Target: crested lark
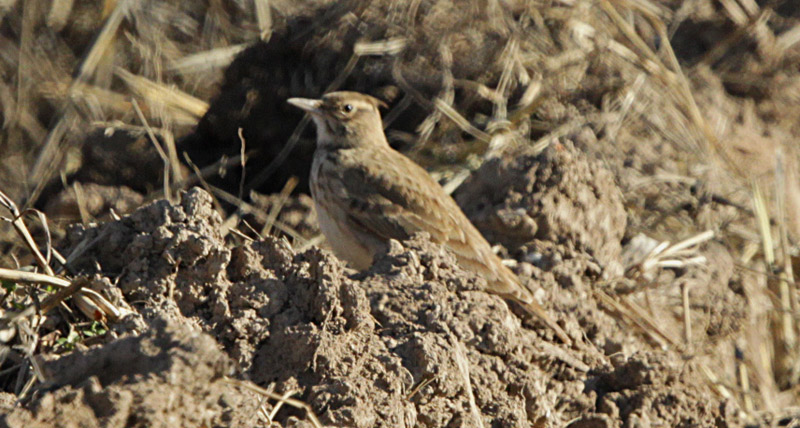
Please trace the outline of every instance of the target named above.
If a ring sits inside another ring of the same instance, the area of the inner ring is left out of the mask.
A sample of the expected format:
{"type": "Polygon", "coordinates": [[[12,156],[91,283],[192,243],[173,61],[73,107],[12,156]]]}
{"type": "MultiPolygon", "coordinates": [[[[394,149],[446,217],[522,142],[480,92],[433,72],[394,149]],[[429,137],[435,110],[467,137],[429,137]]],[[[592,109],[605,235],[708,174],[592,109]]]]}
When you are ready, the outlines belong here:
{"type": "Polygon", "coordinates": [[[372,264],[374,255],[387,250],[389,239],[404,240],[420,230],[429,233],[433,241],[446,247],[455,254],[458,263],[486,279],[489,292],[520,302],[525,309],[545,322],[564,343],[572,343],[565,332],[552,320],[512,273],[492,251],[490,245],[468,219],[453,199],[419,166],[390,147],[385,136],[378,107],[382,102],[370,96],[354,92],[332,92],[318,99],[289,98],[289,103],[311,114],[316,126],[317,144],[311,171],[310,184],[320,226],[336,255],[358,270],[366,269],[372,264]]]}

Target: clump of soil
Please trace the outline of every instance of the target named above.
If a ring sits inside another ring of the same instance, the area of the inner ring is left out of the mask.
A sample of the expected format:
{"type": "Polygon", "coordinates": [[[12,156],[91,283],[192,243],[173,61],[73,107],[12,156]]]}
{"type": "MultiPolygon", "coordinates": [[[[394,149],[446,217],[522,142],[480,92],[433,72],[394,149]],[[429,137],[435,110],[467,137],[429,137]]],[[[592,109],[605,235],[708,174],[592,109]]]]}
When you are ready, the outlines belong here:
{"type": "MultiPolygon", "coordinates": [[[[736,420],[734,407],[729,403],[716,401],[706,402],[703,392],[685,385],[695,383],[690,377],[698,375],[692,371],[685,371],[681,366],[685,363],[664,353],[636,353],[628,358],[621,356],[612,359],[615,368],[596,378],[597,406],[598,412],[610,416],[611,421],[620,419],[627,422],[625,426],[638,426],[650,424],[656,426],[696,426],[703,425],[728,426],[736,420]],[[653,412],[655,408],[663,411],[653,412]]],[[[605,426],[614,426],[614,423],[605,426]]]]}
{"type": "Polygon", "coordinates": [[[121,427],[212,426],[253,426],[256,422],[257,402],[250,393],[242,392],[222,379],[230,373],[232,365],[211,337],[178,323],[155,320],[142,335],[127,337],[85,352],[74,352],[42,365],[49,379],[26,408],[5,409],[5,415],[0,418],[0,426],[19,427],[121,427]]]}
{"type": "Polygon", "coordinates": [[[49,199],[45,210],[52,220],[80,218],[82,215],[88,218],[99,217],[112,213],[127,213],[142,205],[145,197],[126,186],[106,186],[90,182],[83,185],[77,183],[71,188],[63,190],[49,199]]]}
{"type": "Polygon", "coordinates": [[[315,252],[310,253],[310,278],[289,288],[288,304],[274,317],[269,339],[263,344],[256,358],[252,379],[262,382],[277,382],[285,386],[310,386],[308,400],[330,410],[326,413],[333,424],[347,426],[443,426],[458,420],[460,425],[497,424],[508,426],[521,426],[547,414],[557,414],[555,407],[566,385],[552,381],[542,366],[557,365],[563,380],[575,378],[575,370],[565,367],[535,344],[542,341],[534,331],[525,329],[501,299],[478,290],[475,277],[458,268],[453,257],[434,245],[425,237],[418,237],[402,244],[395,242],[389,252],[368,272],[356,279],[343,277],[339,263],[315,252]]]}
{"type": "Polygon", "coordinates": [[[501,243],[512,251],[536,240],[563,245],[566,249],[591,255],[613,276],[621,274],[621,241],[624,235],[627,221],[621,193],[610,172],[597,161],[592,161],[570,144],[560,144],[540,153],[516,153],[487,160],[454,195],[460,206],[490,242],[501,243]]]}

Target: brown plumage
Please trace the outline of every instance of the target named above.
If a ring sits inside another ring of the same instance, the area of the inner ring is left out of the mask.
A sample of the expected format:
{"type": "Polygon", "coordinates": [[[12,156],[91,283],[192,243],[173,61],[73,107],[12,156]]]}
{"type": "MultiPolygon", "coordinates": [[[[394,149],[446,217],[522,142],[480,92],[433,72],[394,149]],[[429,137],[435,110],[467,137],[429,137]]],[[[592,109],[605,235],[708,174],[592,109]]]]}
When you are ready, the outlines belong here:
{"type": "Polygon", "coordinates": [[[446,247],[455,254],[459,264],[486,278],[488,291],[519,302],[530,312],[542,320],[566,343],[572,343],[565,332],[552,320],[512,273],[492,251],[490,245],[467,218],[456,203],[424,169],[390,147],[384,134],[378,106],[383,103],[372,97],[354,92],[332,92],[317,100],[293,98],[287,102],[310,113],[317,127],[317,144],[310,177],[311,189],[321,229],[336,255],[360,271],[372,265],[374,255],[386,251],[390,239],[403,240],[420,231],[427,232],[433,241],[446,247]]]}

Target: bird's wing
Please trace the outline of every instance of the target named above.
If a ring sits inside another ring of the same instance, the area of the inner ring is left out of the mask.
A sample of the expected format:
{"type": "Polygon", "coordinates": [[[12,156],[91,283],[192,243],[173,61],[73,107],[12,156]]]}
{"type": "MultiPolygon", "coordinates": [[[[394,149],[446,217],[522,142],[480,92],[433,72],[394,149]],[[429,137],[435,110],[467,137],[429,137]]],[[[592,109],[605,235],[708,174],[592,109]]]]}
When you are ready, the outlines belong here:
{"type": "Polygon", "coordinates": [[[407,230],[405,224],[400,219],[404,218],[402,206],[385,197],[380,187],[368,173],[368,169],[359,164],[352,161],[343,166],[340,158],[334,162],[323,163],[320,168],[316,186],[320,188],[315,198],[319,199],[318,203],[328,205],[333,212],[340,213],[340,221],[346,221],[350,227],[364,236],[374,236],[385,242],[390,239],[403,240],[407,239],[417,230],[407,230]]]}
{"type": "Polygon", "coordinates": [[[427,172],[408,158],[390,149],[359,150],[340,153],[336,167],[331,166],[328,171],[321,170],[320,185],[328,186],[327,191],[334,196],[329,203],[339,204],[338,208],[347,214],[352,224],[384,239],[406,239],[414,233],[423,231],[429,233],[433,241],[449,248],[457,257],[460,265],[483,275],[490,284],[492,292],[507,295],[526,302],[530,301],[530,295],[524,295],[513,273],[503,266],[479,231],[473,226],[455,202],[427,172]]]}

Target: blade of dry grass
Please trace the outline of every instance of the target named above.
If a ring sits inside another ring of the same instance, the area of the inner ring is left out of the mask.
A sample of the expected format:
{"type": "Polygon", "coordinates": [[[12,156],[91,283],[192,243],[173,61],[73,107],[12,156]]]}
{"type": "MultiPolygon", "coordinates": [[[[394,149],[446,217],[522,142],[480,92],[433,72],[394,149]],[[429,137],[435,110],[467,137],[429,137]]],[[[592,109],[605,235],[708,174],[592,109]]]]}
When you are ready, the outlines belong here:
{"type": "Polygon", "coordinates": [[[270,39],[272,32],[272,18],[270,4],[269,0],[253,0],[254,2],[255,11],[261,40],[266,41],[270,39]]]}
{"type": "Polygon", "coordinates": [[[49,264],[49,259],[51,240],[48,226],[43,214],[39,213],[39,217],[42,221],[47,241],[47,250],[48,258],[42,254],[22,218],[22,214],[19,210],[16,204],[0,190],[0,204],[10,211],[12,217],[8,220],[35,258],[40,268],[52,277],[53,271],[49,264]]]}
{"type": "MultiPolygon", "coordinates": [[[[13,271],[6,269],[0,269],[0,277],[5,279],[16,278],[21,282],[40,283],[56,285],[62,288],[59,291],[49,296],[43,301],[39,307],[32,305],[17,313],[11,313],[0,318],[0,325],[6,325],[19,320],[33,315],[38,312],[43,314],[48,312],[60,304],[60,303],[81,290],[88,282],[87,278],[80,277],[71,282],[47,275],[35,274],[37,276],[21,275],[19,271],[13,271]]],[[[26,271],[25,274],[31,274],[26,271]]]]}
{"type": "Polygon", "coordinates": [[[280,212],[299,182],[297,177],[292,176],[285,184],[279,195],[278,199],[271,208],[264,227],[260,236],[265,236],[270,234],[274,224],[277,219],[280,212]]]}
{"type": "MultiPolygon", "coordinates": [[[[0,268],[0,279],[8,281],[25,283],[30,284],[43,284],[53,286],[62,289],[69,288],[74,281],[70,281],[53,275],[2,268],[0,268]]],[[[92,301],[91,306],[91,311],[84,314],[91,319],[96,319],[95,314],[99,312],[110,319],[117,320],[122,316],[122,312],[97,292],[89,288],[80,289],[79,293],[92,301]]],[[[16,314],[9,319],[1,318],[7,322],[24,317],[29,316],[33,313],[24,312],[16,314]]]]}
{"type": "Polygon", "coordinates": [[[246,179],[246,165],[247,161],[246,146],[246,141],[243,135],[243,130],[240,126],[237,130],[237,134],[239,138],[240,142],[240,158],[241,176],[239,184],[239,189],[238,196],[241,200],[244,195],[244,190],[246,179]]]}
{"type": "Polygon", "coordinates": [[[703,138],[703,144],[717,159],[721,160],[728,170],[742,178],[742,173],[731,160],[727,153],[706,121],[695,100],[691,88],[670,44],[666,26],[660,18],[647,8],[640,7],[639,3],[631,3],[618,0],[613,0],[640,12],[643,16],[657,32],[661,41],[661,47],[669,63],[669,69],[643,40],[627,20],[623,18],[609,0],[601,0],[599,5],[620,31],[635,48],[637,56],[642,59],[639,63],[643,65],[646,70],[661,81],[669,89],[665,93],[674,97],[683,114],[693,125],[703,138]],[[649,68],[645,64],[652,64],[649,68]]]}
{"type": "Polygon", "coordinates": [[[162,182],[164,197],[171,202],[173,201],[170,189],[171,189],[170,182],[171,184],[170,176],[171,166],[170,158],[161,146],[152,129],[149,125],[143,113],[135,99],[131,98],[131,102],[136,113],[146,130],[149,138],[162,160],[163,164],[163,184],[162,182]]]}
{"type": "Polygon", "coordinates": [[[402,37],[396,37],[383,40],[368,42],[360,41],[355,43],[353,50],[356,55],[361,56],[371,56],[394,55],[401,53],[406,48],[407,40],[402,37]]]}
{"type": "Polygon", "coordinates": [[[236,56],[249,46],[248,44],[237,44],[239,45],[226,46],[192,54],[174,60],[169,67],[169,71],[185,74],[207,73],[207,72],[224,67],[230,64],[236,56]]]}
{"type": "Polygon", "coordinates": [[[74,4],[74,0],[53,0],[49,11],[46,18],[46,25],[52,30],[57,32],[62,30],[67,23],[74,4]]]}
{"type": "Polygon", "coordinates": [[[462,343],[451,334],[449,337],[452,347],[455,351],[453,355],[458,369],[464,383],[464,388],[466,391],[471,414],[473,422],[468,425],[482,428],[484,427],[482,414],[476,402],[470,376],[470,366],[463,343],[462,343]]]}
{"type": "Polygon", "coordinates": [[[305,411],[306,416],[315,428],[322,428],[321,424],[310,405],[299,400],[290,398],[274,393],[256,385],[251,382],[225,377],[224,382],[246,389],[274,400],[277,400],[296,408],[305,411]]]}
{"type": "MultiPolygon", "coordinates": [[[[214,195],[227,203],[235,205],[241,213],[252,215],[266,224],[268,220],[267,215],[260,209],[219,188],[209,185],[207,190],[214,195]]],[[[295,230],[291,227],[277,220],[273,220],[273,227],[288,235],[302,245],[305,245],[309,242],[304,238],[295,230]]]]}
{"type": "Polygon", "coordinates": [[[209,108],[208,103],[190,95],[174,87],[152,81],[144,77],[135,75],[127,70],[117,67],[114,73],[123,80],[131,90],[146,100],[157,102],[166,106],[172,110],[171,113],[178,117],[189,116],[189,123],[194,123],[202,117],[209,108]]]}
{"type": "Polygon", "coordinates": [[[659,324],[648,316],[644,310],[623,295],[619,301],[601,290],[595,290],[595,294],[600,302],[612,309],[612,313],[618,315],[632,323],[654,340],[663,349],[667,349],[671,348],[677,350],[681,349],[680,342],[674,338],[659,326],[659,324]]]}

